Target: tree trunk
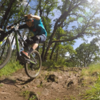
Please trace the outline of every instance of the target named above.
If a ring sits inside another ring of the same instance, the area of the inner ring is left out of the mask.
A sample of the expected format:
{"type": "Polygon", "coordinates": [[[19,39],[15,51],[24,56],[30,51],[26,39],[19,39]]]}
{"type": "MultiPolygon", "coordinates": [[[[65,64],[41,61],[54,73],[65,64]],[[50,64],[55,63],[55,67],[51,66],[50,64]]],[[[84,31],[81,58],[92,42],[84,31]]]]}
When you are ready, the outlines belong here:
{"type": "Polygon", "coordinates": [[[57,45],[57,44],[56,42],[53,48],[50,56],[50,60],[51,60],[55,49],[57,45]]]}
{"type": "Polygon", "coordinates": [[[57,48],[56,53],[56,63],[58,60],[58,54],[59,48],[57,48]]]}
{"type": "Polygon", "coordinates": [[[43,43],[42,53],[41,56],[43,62],[44,60],[44,55],[45,47],[45,43],[43,43]]]}
{"type": "Polygon", "coordinates": [[[4,8],[4,4],[6,3],[6,0],[4,0],[0,7],[0,14],[4,8]]]}
{"type": "Polygon", "coordinates": [[[4,15],[3,14],[3,18],[0,26],[2,28],[6,19],[7,19],[9,13],[12,7],[12,6],[16,0],[10,0],[9,5],[4,15]]]}

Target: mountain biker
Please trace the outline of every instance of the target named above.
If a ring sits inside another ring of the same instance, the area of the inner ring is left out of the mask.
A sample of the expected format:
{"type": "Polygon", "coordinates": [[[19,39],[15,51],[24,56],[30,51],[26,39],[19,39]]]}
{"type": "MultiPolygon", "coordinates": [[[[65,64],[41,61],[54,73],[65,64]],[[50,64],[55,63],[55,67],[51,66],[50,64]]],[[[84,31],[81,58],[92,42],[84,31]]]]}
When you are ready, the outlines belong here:
{"type": "MultiPolygon", "coordinates": [[[[24,51],[22,51],[22,55],[23,54],[28,58],[30,58],[30,56],[29,56],[31,52],[37,48],[39,44],[40,43],[45,42],[47,37],[47,33],[44,27],[40,17],[36,15],[29,14],[24,16],[28,19],[31,19],[31,21],[26,22],[26,24],[19,26],[19,29],[26,28],[27,28],[31,31],[33,32],[34,36],[29,39],[26,40],[27,44],[32,44],[32,46],[30,50],[26,52],[24,51]]],[[[26,43],[25,46],[27,46],[26,43]]]]}
{"type": "MultiPolygon", "coordinates": [[[[26,40],[27,43],[26,45],[25,43],[25,46],[29,46],[27,44],[31,44],[30,45],[32,44],[32,46],[30,50],[26,52],[24,51],[22,51],[22,55],[23,54],[28,58],[30,58],[30,56],[29,56],[31,52],[37,48],[39,43],[45,42],[47,37],[47,33],[45,29],[41,20],[41,17],[40,17],[36,15],[29,14],[24,16],[26,17],[24,18],[31,19],[30,21],[26,22],[26,24],[21,25],[20,24],[19,29],[27,28],[31,31],[33,32],[34,36],[29,39],[26,40]]],[[[1,28],[0,30],[1,36],[0,37],[0,41],[1,41],[9,34],[13,31],[13,27],[10,27],[12,29],[10,30],[9,31],[5,33],[1,28]]],[[[9,27],[8,25],[7,29],[9,29],[9,27]]]]}

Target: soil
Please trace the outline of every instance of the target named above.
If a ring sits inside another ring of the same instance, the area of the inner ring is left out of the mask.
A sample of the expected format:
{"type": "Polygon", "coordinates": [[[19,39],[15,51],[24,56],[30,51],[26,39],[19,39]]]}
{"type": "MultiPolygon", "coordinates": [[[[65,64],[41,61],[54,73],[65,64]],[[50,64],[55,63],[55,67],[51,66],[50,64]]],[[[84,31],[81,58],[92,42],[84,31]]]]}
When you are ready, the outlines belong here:
{"type": "Polygon", "coordinates": [[[65,70],[60,70],[52,71],[42,70],[38,76],[34,79],[30,79],[26,74],[24,70],[25,69],[22,69],[13,74],[9,76],[3,77],[0,78],[0,100],[83,100],[81,96],[88,88],[89,87],[85,84],[84,86],[84,79],[81,74],[82,68],[68,68],[65,70]]]}

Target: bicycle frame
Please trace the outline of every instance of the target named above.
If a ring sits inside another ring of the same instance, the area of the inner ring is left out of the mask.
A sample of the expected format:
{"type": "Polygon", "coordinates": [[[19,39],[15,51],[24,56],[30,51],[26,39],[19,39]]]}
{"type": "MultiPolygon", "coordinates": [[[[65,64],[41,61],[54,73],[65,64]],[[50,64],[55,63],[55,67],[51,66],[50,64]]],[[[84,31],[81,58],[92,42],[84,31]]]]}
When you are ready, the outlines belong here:
{"type": "Polygon", "coordinates": [[[21,38],[20,32],[19,31],[15,31],[14,29],[15,34],[14,38],[15,37],[16,44],[17,54],[18,58],[20,56],[20,52],[18,40],[18,34],[21,38]]]}
{"type": "Polygon", "coordinates": [[[12,52],[12,48],[13,42],[16,47],[16,48],[13,49],[16,50],[17,54],[16,53],[17,59],[15,60],[19,60],[19,63],[23,65],[24,65],[26,74],[31,78],[34,78],[39,74],[41,67],[42,62],[41,57],[38,51],[35,50],[31,52],[33,53],[30,54],[30,59],[24,56],[22,52],[20,51],[24,50],[24,43],[27,43],[24,39],[22,34],[21,33],[19,29],[20,28],[15,26],[10,32],[3,40],[3,41],[0,42],[1,54],[0,56],[1,60],[0,65],[0,69],[4,67],[8,62],[10,59],[12,52]],[[12,34],[12,30],[14,35],[10,35],[11,32],[12,34]],[[11,42],[10,40],[11,38],[11,42]],[[14,41],[15,39],[15,43],[14,41]],[[20,47],[21,45],[21,49],[20,47]]]}
{"type": "MultiPolygon", "coordinates": [[[[17,56],[20,57],[20,53],[19,44],[18,40],[19,42],[18,38],[18,34],[24,43],[25,42],[21,35],[20,36],[20,32],[15,30],[14,29],[15,34],[14,38],[15,36],[16,46],[17,52],[17,56]]],[[[26,58],[25,57],[26,60],[31,62],[31,63],[35,64],[36,63],[31,60],[26,58]]],[[[31,55],[30,55],[31,57],[33,56],[31,55]]],[[[20,44],[22,45],[21,42],[20,44]]]]}
{"type": "MultiPolygon", "coordinates": [[[[20,56],[20,52],[18,40],[18,34],[21,38],[23,36],[21,36],[19,31],[16,31],[14,30],[15,35],[14,35],[12,40],[11,43],[12,44],[14,40],[15,37],[16,47],[17,51],[17,55],[20,56]]],[[[9,35],[7,36],[3,39],[4,40],[0,42],[0,46],[3,42],[3,41],[8,40],[6,39],[10,36],[9,35]]],[[[25,41],[23,40],[22,38],[23,42],[25,41]]]]}
{"type": "MultiPolygon", "coordinates": [[[[22,44],[20,43],[23,42],[25,42],[21,35],[20,31],[19,30],[15,30],[14,28],[13,32],[14,30],[14,35],[12,41],[11,42],[11,46],[13,43],[15,38],[15,40],[16,44],[15,42],[17,53],[17,57],[20,58],[21,57],[20,53],[19,42],[22,47],[22,44]],[[18,34],[20,36],[21,40],[21,42],[19,41],[18,38],[18,34]]],[[[8,36],[4,38],[4,40],[0,42],[0,46],[3,42],[3,41],[7,40],[7,38],[11,35],[8,35],[8,36]]],[[[36,63],[31,60],[26,58],[24,59],[26,60],[34,64],[36,63]]],[[[31,55],[30,55],[31,57],[33,56],[31,55]]]]}

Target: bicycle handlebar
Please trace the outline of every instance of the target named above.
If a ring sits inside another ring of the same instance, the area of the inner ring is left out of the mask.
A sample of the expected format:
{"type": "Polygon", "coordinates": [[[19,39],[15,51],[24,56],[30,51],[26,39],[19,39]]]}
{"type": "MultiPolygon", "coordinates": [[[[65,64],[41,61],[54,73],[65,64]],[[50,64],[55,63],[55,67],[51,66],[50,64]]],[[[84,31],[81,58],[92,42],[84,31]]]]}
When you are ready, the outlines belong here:
{"type": "Polygon", "coordinates": [[[9,29],[13,26],[20,22],[22,19],[17,22],[9,26],[7,26],[7,29],[9,29]]]}
{"type": "Polygon", "coordinates": [[[22,19],[15,23],[9,26],[7,26],[7,29],[9,29],[13,28],[13,26],[18,24],[18,23],[22,21],[23,22],[33,21],[31,20],[33,19],[27,19],[27,17],[23,18],[25,19],[22,19]]]}

